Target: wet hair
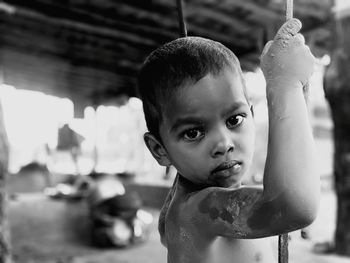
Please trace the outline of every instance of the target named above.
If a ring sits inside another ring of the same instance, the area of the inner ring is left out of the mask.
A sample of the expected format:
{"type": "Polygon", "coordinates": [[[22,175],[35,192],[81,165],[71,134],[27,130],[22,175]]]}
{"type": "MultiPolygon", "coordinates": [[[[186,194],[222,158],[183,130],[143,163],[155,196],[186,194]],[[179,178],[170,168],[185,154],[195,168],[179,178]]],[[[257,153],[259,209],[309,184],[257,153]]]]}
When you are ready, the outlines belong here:
{"type": "Polygon", "coordinates": [[[188,82],[196,82],[208,74],[217,75],[225,68],[230,68],[233,72],[238,74],[242,81],[246,98],[248,98],[239,61],[232,51],[219,42],[199,37],[186,37],[179,38],[160,47],[151,53],[146,59],[139,73],[138,80],[138,90],[140,97],[143,102],[143,107],[148,130],[160,140],[159,129],[162,119],[162,113],[164,110],[164,106],[171,97],[188,82]]]}

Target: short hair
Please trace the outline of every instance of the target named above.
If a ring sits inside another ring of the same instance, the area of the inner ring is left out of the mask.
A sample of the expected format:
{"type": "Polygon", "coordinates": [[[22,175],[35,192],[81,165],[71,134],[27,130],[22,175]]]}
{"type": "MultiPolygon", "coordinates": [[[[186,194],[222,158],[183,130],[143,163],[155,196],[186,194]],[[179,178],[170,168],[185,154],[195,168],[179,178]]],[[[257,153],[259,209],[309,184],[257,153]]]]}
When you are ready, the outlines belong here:
{"type": "Polygon", "coordinates": [[[183,86],[186,82],[191,81],[196,82],[208,74],[218,75],[223,69],[229,67],[240,76],[243,84],[246,97],[247,97],[245,85],[239,61],[232,51],[219,42],[200,37],[183,37],[172,41],[158,48],[147,57],[139,73],[138,80],[138,90],[140,98],[143,102],[143,109],[148,130],[160,140],[159,127],[162,121],[162,117],[163,107],[172,95],[183,86]]]}

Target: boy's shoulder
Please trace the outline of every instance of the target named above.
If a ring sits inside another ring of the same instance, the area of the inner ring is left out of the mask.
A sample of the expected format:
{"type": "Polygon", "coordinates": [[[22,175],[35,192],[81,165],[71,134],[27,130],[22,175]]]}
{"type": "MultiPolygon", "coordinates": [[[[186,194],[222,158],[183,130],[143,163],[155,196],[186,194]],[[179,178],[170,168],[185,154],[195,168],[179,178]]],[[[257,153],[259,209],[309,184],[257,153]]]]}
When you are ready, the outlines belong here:
{"type": "Polygon", "coordinates": [[[169,233],[173,231],[176,226],[180,227],[185,219],[184,215],[187,214],[185,210],[191,207],[191,201],[196,195],[196,191],[193,187],[194,185],[190,182],[183,178],[179,175],[177,175],[172,186],[169,191],[164,202],[162,207],[160,211],[158,223],[158,230],[160,234],[161,241],[163,245],[167,246],[166,237],[169,233]]]}

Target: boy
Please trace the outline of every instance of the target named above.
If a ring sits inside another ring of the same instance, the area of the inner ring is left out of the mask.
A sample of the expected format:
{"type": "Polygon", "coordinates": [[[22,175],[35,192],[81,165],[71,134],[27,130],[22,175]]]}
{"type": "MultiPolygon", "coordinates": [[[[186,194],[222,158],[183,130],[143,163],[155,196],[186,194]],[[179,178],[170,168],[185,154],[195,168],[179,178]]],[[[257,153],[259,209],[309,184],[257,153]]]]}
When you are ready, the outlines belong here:
{"type": "Polygon", "coordinates": [[[314,59],[299,32],[301,25],[300,20],[292,19],[283,25],[274,39],[266,45],[261,58],[261,64],[267,83],[267,95],[269,114],[269,131],[268,152],[264,174],[263,187],[241,186],[242,177],[248,173],[254,151],[254,129],[252,107],[249,102],[238,59],[232,52],[217,42],[197,37],[190,37],[177,39],[159,48],[148,57],[140,73],[139,80],[139,90],[143,102],[148,131],[144,136],[145,143],[159,164],[165,166],[173,165],[179,172],[160,214],[159,227],[162,243],[168,248],[168,263],[213,263],[236,262],[240,263],[261,262],[272,263],[274,259],[269,242],[261,238],[296,230],[310,224],[315,218],[319,194],[318,179],[314,171],[313,152],[313,140],[302,90],[312,72],[314,59]]]}

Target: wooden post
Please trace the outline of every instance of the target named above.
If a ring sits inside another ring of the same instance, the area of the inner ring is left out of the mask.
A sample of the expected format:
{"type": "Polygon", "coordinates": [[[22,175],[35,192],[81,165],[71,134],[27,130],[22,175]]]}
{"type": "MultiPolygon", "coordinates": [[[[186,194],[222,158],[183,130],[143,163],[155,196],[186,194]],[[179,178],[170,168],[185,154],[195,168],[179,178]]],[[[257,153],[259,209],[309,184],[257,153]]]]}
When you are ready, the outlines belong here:
{"type": "Polygon", "coordinates": [[[9,230],[8,223],[6,218],[7,204],[6,191],[5,187],[6,183],[6,177],[8,173],[8,163],[9,153],[7,136],[4,124],[2,105],[0,100],[0,263],[11,263],[11,254],[10,245],[9,230]]]}
{"type": "Polygon", "coordinates": [[[344,16],[335,18],[334,28],[335,36],[332,38],[336,40],[336,47],[332,55],[332,59],[330,64],[326,70],[324,80],[324,91],[330,107],[333,121],[334,157],[333,168],[335,188],[337,199],[337,218],[335,236],[335,253],[350,256],[350,8],[344,16]]]}

